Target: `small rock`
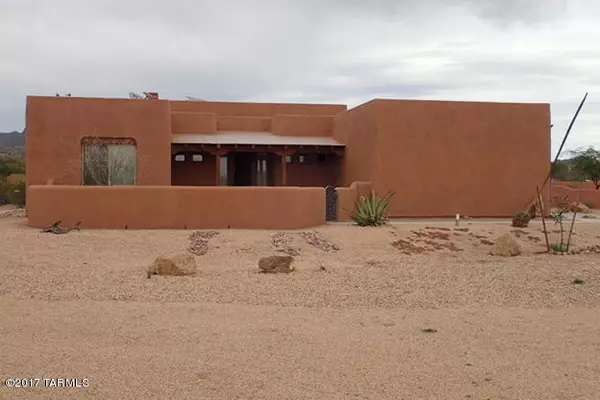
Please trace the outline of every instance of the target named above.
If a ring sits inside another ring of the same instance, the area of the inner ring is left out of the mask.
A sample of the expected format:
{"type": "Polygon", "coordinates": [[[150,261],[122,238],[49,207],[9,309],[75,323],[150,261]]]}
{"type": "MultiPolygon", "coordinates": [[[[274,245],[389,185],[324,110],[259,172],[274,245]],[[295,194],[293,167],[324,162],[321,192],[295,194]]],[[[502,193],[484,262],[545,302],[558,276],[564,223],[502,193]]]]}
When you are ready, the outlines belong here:
{"type": "Polygon", "coordinates": [[[261,258],[258,263],[259,268],[261,269],[263,273],[290,273],[296,269],[291,265],[294,260],[292,256],[287,256],[275,255],[261,258]]]}
{"type": "Polygon", "coordinates": [[[196,275],[197,264],[194,256],[188,253],[178,253],[167,256],[161,256],[157,257],[151,266],[147,269],[147,277],[151,279],[151,275],[172,276],[196,275]]]}
{"type": "Polygon", "coordinates": [[[587,214],[591,212],[590,208],[588,207],[584,204],[580,202],[575,201],[570,204],[569,209],[572,212],[582,213],[587,214]]]}
{"type": "Polygon", "coordinates": [[[521,247],[513,236],[507,233],[497,238],[489,253],[495,256],[502,256],[506,257],[511,256],[515,256],[521,254],[521,247]]]}

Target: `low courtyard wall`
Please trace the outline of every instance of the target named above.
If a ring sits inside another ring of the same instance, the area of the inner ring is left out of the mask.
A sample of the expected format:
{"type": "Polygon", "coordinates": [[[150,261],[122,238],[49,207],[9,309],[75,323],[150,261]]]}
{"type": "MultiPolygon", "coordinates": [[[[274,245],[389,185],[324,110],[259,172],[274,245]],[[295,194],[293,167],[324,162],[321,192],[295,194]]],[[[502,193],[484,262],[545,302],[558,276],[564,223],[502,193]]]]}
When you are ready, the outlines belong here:
{"type": "Polygon", "coordinates": [[[207,187],[157,186],[87,186],[33,185],[28,187],[27,200],[28,222],[30,226],[40,228],[60,220],[62,226],[68,227],[81,220],[84,228],[116,229],[301,229],[325,224],[325,189],[309,187],[207,187]]]}
{"type": "Polygon", "coordinates": [[[340,222],[347,222],[352,221],[349,212],[355,211],[356,200],[361,196],[368,196],[371,192],[371,183],[369,182],[358,181],[353,183],[348,187],[340,187],[336,190],[338,195],[337,206],[337,220],[340,222]]]}
{"type": "Polygon", "coordinates": [[[600,209],[600,190],[596,189],[594,184],[590,182],[582,183],[578,182],[552,181],[552,197],[559,196],[568,196],[569,201],[576,201],[579,196],[581,202],[595,209],[600,209]]]}

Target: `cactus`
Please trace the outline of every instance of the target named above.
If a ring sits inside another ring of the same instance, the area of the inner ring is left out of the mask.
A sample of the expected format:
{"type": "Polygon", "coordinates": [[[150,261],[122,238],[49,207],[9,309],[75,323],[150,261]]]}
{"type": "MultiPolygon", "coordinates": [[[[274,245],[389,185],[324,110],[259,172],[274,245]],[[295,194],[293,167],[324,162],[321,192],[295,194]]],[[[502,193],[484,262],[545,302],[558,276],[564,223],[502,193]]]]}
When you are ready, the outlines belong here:
{"type": "Polygon", "coordinates": [[[355,210],[349,213],[353,221],[360,226],[379,226],[385,224],[387,221],[388,211],[391,200],[393,196],[393,193],[389,193],[382,197],[377,196],[373,190],[368,197],[362,196],[356,201],[355,210]]]}

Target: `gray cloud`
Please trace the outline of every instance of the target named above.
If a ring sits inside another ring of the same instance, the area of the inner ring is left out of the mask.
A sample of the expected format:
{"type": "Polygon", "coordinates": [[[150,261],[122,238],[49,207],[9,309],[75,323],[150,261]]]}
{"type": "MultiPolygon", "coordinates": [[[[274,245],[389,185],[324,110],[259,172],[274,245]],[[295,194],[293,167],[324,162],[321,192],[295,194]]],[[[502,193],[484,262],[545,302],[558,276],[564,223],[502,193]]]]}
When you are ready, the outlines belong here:
{"type": "Polygon", "coordinates": [[[593,18],[600,12],[600,3],[593,0],[458,0],[451,2],[444,0],[403,1],[315,0],[199,1],[117,0],[0,0],[0,130],[23,129],[25,96],[31,94],[71,93],[83,96],[126,96],[129,91],[157,90],[167,98],[179,99],[191,95],[212,100],[330,102],[343,103],[353,106],[376,97],[398,98],[552,103],[553,142],[555,149],[583,93],[590,91],[589,101],[582,113],[568,146],[576,147],[589,143],[600,146],[598,110],[600,55],[600,27],[593,18]]]}

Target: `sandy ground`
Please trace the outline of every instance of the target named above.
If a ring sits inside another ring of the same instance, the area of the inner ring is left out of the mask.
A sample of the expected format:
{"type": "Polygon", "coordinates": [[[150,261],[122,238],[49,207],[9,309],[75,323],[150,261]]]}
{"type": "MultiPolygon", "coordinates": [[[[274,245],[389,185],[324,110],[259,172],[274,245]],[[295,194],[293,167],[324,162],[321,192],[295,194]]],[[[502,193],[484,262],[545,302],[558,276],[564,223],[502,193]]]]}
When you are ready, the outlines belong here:
{"type": "MultiPolygon", "coordinates": [[[[396,222],[381,228],[360,228],[342,224],[317,229],[340,250],[323,251],[307,243],[297,232],[286,232],[300,253],[295,262],[297,271],[289,275],[258,275],[256,265],[259,257],[276,253],[268,231],[224,231],[210,240],[208,254],[196,258],[201,269],[196,277],[146,277],[145,268],[160,254],[187,250],[189,231],[83,231],[60,235],[42,234],[25,226],[25,218],[0,218],[0,378],[89,378],[88,388],[0,388],[0,398],[13,399],[167,399],[599,399],[600,388],[600,254],[558,256],[537,253],[545,248],[540,222],[516,232],[525,254],[511,259],[488,256],[490,242],[502,233],[515,231],[504,221],[462,223],[458,231],[450,221],[396,222]],[[436,329],[437,333],[423,333],[426,328],[436,329]]],[[[574,250],[600,244],[600,220],[581,220],[572,239],[574,250]]],[[[555,242],[558,234],[551,231],[551,241],[555,242]]]]}

